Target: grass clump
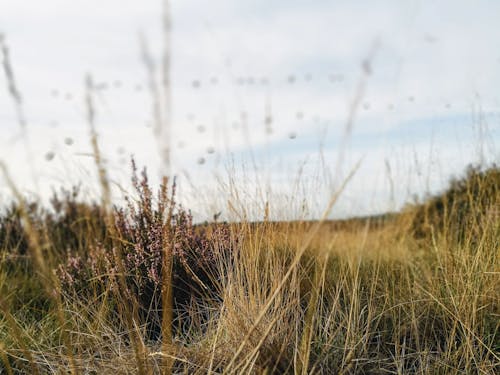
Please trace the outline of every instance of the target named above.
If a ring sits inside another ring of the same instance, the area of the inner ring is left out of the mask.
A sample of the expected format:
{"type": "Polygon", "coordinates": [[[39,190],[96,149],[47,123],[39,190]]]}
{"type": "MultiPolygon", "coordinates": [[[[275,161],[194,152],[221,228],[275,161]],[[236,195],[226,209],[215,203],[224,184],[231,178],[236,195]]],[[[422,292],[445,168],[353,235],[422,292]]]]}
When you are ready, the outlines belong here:
{"type": "Polygon", "coordinates": [[[448,189],[442,194],[428,198],[423,204],[415,208],[415,214],[412,226],[415,233],[418,237],[430,237],[433,231],[451,236],[456,240],[466,242],[479,237],[481,233],[481,228],[485,225],[496,225],[500,219],[500,168],[495,165],[484,170],[477,166],[470,165],[467,169],[465,177],[453,178],[450,182],[448,189]]]}

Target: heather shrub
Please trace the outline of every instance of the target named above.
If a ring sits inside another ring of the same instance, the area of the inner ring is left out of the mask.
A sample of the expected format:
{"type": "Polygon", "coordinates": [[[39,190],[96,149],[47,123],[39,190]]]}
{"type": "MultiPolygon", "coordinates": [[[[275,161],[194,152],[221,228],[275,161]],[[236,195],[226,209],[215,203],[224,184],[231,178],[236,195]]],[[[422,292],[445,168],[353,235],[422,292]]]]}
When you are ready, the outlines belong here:
{"type": "Polygon", "coordinates": [[[108,229],[106,226],[106,217],[105,212],[101,206],[95,202],[85,202],[80,198],[81,194],[80,187],[78,186],[70,190],[62,189],[58,192],[54,192],[50,200],[50,208],[43,219],[43,223],[47,228],[48,241],[54,249],[77,249],[83,253],[96,241],[105,242],[109,241],[108,229]]]}
{"type": "MultiPolygon", "coordinates": [[[[86,203],[80,200],[80,187],[75,187],[69,190],[63,188],[58,192],[54,191],[48,208],[44,207],[35,201],[25,202],[24,209],[30,221],[32,229],[38,231],[38,237],[43,239],[46,244],[50,244],[52,251],[59,252],[66,249],[85,249],[97,239],[104,242],[107,237],[107,231],[104,212],[97,203],[86,203]]],[[[22,218],[21,209],[18,203],[12,203],[5,211],[0,218],[0,250],[13,254],[26,255],[28,251],[28,242],[22,218]]]]}
{"type": "Polygon", "coordinates": [[[149,337],[158,338],[160,333],[162,300],[162,274],[166,256],[171,256],[174,316],[177,324],[186,327],[190,321],[181,313],[195,300],[204,298],[208,301],[217,301],[220,283],[224,278],[218,265],[219,259],[230,257],[237,240],[231,237],[228,224],[218,223],[207,226],[198,226],[194,224],[192,214],[175,202],[175,179],[169,192],[167,179],[163,180],[156,195],[149,185],[146,169],[139,175],[133,162],[132,182],[137,198],[126,197],[126,207],[115,207],[113,211],[113,228],[108,228],[108,233],[114,238],[111,245],[100,242],[94,243],[86,254],[69,253],[65,264],[61,264],[56,271],[65,294],[76,294],[80,296],[90,293],[101,292],[109,288],[117,298],[119,285],[117,277],[120,271],[119,262],[123,268],[127,290],[120,292],[138,301],[140,322],[147,325],[149,337]]]}
{"type": "MultiPolygon", "coordinates": [[[[0,252],[4,252],[13,253],[21,255],[25,255],[27,253],[28,243],[25,233],[21,217],[21,211],[19,206],[12,202],[0,218],[0,252]]],[[[35,221],[38,221],[39,214],[40,216],[38,203],[31,203],[26,205],[27,214],[35,221]]]]}

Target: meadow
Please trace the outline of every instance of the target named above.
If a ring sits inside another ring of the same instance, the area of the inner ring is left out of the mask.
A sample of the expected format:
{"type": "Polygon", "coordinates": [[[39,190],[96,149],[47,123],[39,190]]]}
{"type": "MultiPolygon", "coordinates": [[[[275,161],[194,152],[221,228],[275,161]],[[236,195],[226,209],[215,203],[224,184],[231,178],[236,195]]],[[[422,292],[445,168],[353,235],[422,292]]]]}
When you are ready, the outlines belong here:
{"type": "MultiPolygon", "coordinates": [[[[47,204],[23,195],[8,173],[17,166],[0,164],[0,176],[5,180],[14,199],[0,204],[0,374],[314,374],[500,374],[500,168],[496,165],[474,165],[450,182],[446,190],[383,215],[331,220],[329,215],[343,193],[348,190],[353,171],[332,194],[322,216],[315,220],[277,220],[269,212],[274,202],[266,202],[258,220],[222,221],[215,214],[211,222],[196,223],[189,208],[179,204],[176,179],[165,177],[158,186],[150,182],[147,170],[131,161],[131,187],[122,203],[114,202],[107,171],[100,151],[93,103],[96,86],[89,75],[86,80],[85,114],[90,130],[90,141],[102,197],[93,201],[81,195],[86,186],[57,190],[47,204]]],[[[146,47],[143,58],[150,77],[154,128],[164,168],[170,166],[169,139],[170,94],[170,44],[166,43],[161,72],[155,71],[146,47]]],[[[16,84],[6,45],[0,37],[3,70],[23,137],[27,133],[23,104],[16,84]]],[[[371,73],[371,53],[362,63],[361,76],[342,136],[347,143],[371,73]]],[[[247,197],[231,208],[252,206],[247,197]]],[[[341,141],[337,172],[345,155],[341,141]]],[[[170,34],[170,19],[165,20],[165,33],[170,34]]],[[[45,155],[48,162],[55,157],[54,152],[45,155]]],[[[271,114],[264,120],[271,125],[271,114]]]]}
{"type": "Polygon", "coordinates": [[[137,373],[197,373],[452,374],[494,374],[500,371],[499,225],[500,171],[496,165],[489,168],[471,167],[463,177],[451,181],[448,190],[419,203],[408,205],[399,213],[337,221],[328,220],[283,222],[270,221],[264,211],[262,222],[217,222],[194,224],[190,212],[176,203],[175,181],[164,180],[158,188],[151,187],[146,172],[131,164],[134,190],[123,207],[81,201],[78,189],[55,193],[48,208],[20,197],[3,213],[0,222],[0,373],[72,373],[76,374],[137,373]]]}

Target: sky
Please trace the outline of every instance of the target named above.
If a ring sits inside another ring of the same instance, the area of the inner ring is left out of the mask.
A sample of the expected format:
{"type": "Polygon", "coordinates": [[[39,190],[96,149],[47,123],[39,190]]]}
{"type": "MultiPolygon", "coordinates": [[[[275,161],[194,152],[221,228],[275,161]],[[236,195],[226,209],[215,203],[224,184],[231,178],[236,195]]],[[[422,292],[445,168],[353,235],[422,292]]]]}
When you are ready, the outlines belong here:
{"type": "MultiPolygon", "coordinates": [[[[399,209],[414,198],[443,190],[451,175],[460,175],[469,163],[499,163],[500,119],[500,29],[497,25],[500,1],[438,1],[214,0],[207,2],[188,0],[171,0],[170,73],[171,90],[170,115],[171,174],[177,176],[181,202],[193,210],[197,219],[203,220],[220,211],[226,219],[249,218],[258,219],[269,201],[274,218],[318,218],[331,195],[354,167],[361,164],[330,216],[336,217],[358,216],[399,209]]],[[[95,88],[93,93],[99,142],[116,198],[130,189],[130,157],[148,168],[153,182],[157,181],[161,168],[159,148],[163,142],[155,137],[151,95],[140,42],[145,41],[155,67],[160,67],[165,40],[162,30],[162,0],[74,0],[70,2],[61,0],[2,0],[0,4],[0,31],[9,50],[16,86],[21,96],[26,126],[22,129],[3,69],[0,73],[0,155],[17,187],[25,194],[46,199],[55,188],[82,183],[91,198],[99,193],[85,109],[85,76],[91,74],[95,88]]],[[[7,200],[12,195],[5,179],[0,178],[0,199],[7,200]]]]}

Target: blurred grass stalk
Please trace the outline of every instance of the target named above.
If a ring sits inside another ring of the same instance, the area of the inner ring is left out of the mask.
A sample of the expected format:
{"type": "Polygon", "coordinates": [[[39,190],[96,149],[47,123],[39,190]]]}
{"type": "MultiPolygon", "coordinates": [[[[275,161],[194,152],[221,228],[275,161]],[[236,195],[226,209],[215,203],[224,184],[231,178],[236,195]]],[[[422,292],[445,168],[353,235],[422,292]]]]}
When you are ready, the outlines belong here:
{"type": "Polygon", "coordinates": [[[7,85],[7,89],[14,105],[17,119],[20,129],[20,134],[25,146],[26,154],[28,159],[28,163],[36,190],[39,190],[38,181],[38,175],[37,175],[32,151],[27,130],[27,122],[24,110],[24,106],[22,96],[20,90],[18,89],[10,56],[10,52],[7,44],[5,35],[0,32],[0,52],[2,56],[2,64],[7,85]]]}
{"type": "Polygon", "coordinates": [[[115,229],[114,214],[112,210],[112,199],[108,176],[104,165],[99,146],[96,128],[96,111],[93,102],[93,93],[94,87],[92,77],[88,74],[85,79],[87,119],[90,129],[90,139],[102,193],[101,198],[101,205],[105,212],[106,226],[112,240],[113,252],[115,261],[118,268],[117,285],[121,297],[118,306],[125,321],[132,340],[135,357],[138,368],[138,372],[140,375],[152,373],[146,361],[148,354],[139,329],[138,307],[138,303],[134,295],[130,293],[126,281],[126,275],[123,256],[121,252],[121,247],[117,245],[118,237],[115,229]]]}
{"type": "MultiPolygon", "coordinates": [[[[167,186],[168,180],[171,176],[171,134],[172,118],[171,114],[172,110],[171,83],[171,38],[172,24],[170,0],[163,0],[163,7],[162,21],[163,29],[163,45],[162,76],[161,83],[163,98],[163,117],[157,118],[156,131],[158,139],[160,152],[163,184],[167,186]]],[[[165,243],[163,247],[164,254],[163,258],[164,262],[162,269],[162,275],[163,283],[161,292],[162,294],[162,323],[161,327],[162,337],[162,343],[161,350],[167,355],[163,357],[163,368],[162,370],[164,374],[171,374],[174,362],[172,357],[175,353],[174,350],[172,333],[173,325],[173,249],[165,243]]],[[[171,219],[173,215],[173,206],[171,205],[170,210],[167,216],[168,223],[165,227],[166,232],[163,237],[167,240],[168,233],[171,233],[170,226],[171,219]]],[[[171,244],[172,240],[167,242],[171,244]]]]}
{"type": "Polygon", "coordinates": [[[139,33],[139,42],[141,54],[141,58],[147,75],[147,85],[151,99],[151,114],[154,121],[153,131],[156,139],[161,163],[160,168],[160,176],[171,176],[171,138],[172,116],[172,101],[171,86],[172,82],[171,73],[171,40],[172,26],[171,9],[169,0],[163,0],[162,26],[163,36],[163,46],[161,64],[161,69],[157,68],[154,58],[149,48],[146,36],[142,33],[139,33]]]}
{"type": "MultiPolygon", "coordinates": [[[[59,283],[46,261],[50,264],[51,256],[51,244],[40,237],[38,230],[34,227],[28,214],[25,200],[10,176],[6,165],[0,160],[0,169],[8,186],[14,195],[17,201],[20,213],[28,240],[30,254],[34,262],[37,266],[40,280],[48,297],[55,304],[55,312],[61,328],[62,339],[65,345],[66,353],[70,366],[70,370],[72,374],[77,374],[76,364],[69,335],[65,328],[66,324],[65,313],[61,298],[61,291],[59,283]]],[[[24,113],[22,100],[20,92],[16,85],[13,68],[10,58],[9,50],[5,41],[5,36],[0,33],[0,49],[3,57],[2,62],[4,72],[7,81],[8,91],[15,105],[18,120],[28,155],[29,161],[35,184],[36,185],[38,180],[35,171],[31,150],[27,136],[26,127],[26,121],[24,113]]],[[[20,333],[13,319],[7,319],[13,332],[20,333]]],[[[10,317],[10,312],[4,310],[4,304],[2,300],[2,310],[10,317]]],[[[32,365],[32,370],[37,373],[34,363],[30,361],[32,365]]],[[[30,354],[27,358],[32,358],[30,354]]],[[[23,343],[22,348],[26,347],[23,343]]]]}

